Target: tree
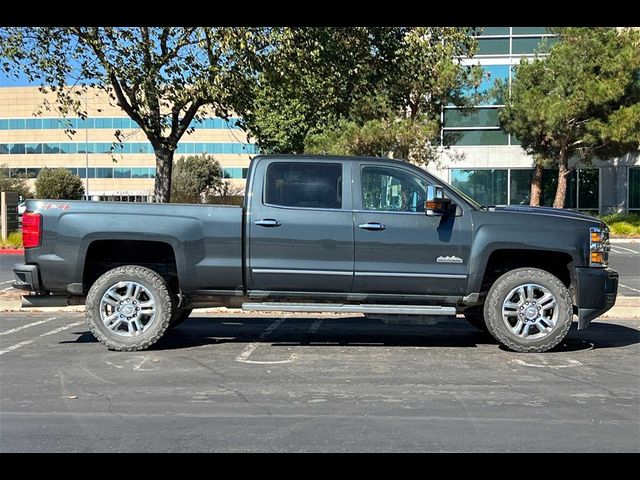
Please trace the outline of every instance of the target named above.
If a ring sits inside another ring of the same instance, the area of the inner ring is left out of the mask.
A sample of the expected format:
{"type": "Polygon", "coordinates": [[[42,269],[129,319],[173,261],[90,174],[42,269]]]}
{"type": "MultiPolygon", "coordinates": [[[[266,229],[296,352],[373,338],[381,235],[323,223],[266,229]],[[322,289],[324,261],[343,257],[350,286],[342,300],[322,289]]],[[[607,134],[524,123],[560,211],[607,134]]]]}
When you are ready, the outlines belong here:
{"type": "Polygon", "coordinates": [[[36,198],[45,199],[79,200],[83,198],[85,192],[82,180],[78,175],[74,175],[67,168],[43,168],[36,179],[35,184],[36,198]]]}
{"type": "Polygon", "coordinates": [[[0,166],[0,192],[5,191],[11,191],[16,192],[24,199],[31,198],[32,196],[31,190],[26,182],[26,177],[22,175],[16,177],[14,176],[9,177],[8,173],[9,169],[5,163],[0,166]]]}
{"type": "Polygon", "coordinates": [[[173,169],[172,177],[172,182],[171,201],[175,203],[209,203],[207,199],[211,196],[223,194],[227,189],[224,180],[225,176],[219,162],[213,156],[207,155],[181,157],[176,163],[173,169]]]}
{"type": "MultiPolygon", "coordinates": [[[[553,207],[564,208],[568,177],[577,165],[590,162],[594,158],[607,158],[638,150],[640,142],[640,33],[632,29],[618,30],[614,28],[570,28],[554,29],[559,41],[551,48],[548,57],[537,57],[532,61],[523,58],[517,68],[506,106],[500,113],[500,125],[518,138],[523,149],[535,158],[536,172],[532,186],[531,205],[539,205],[540,187],[536,183],[545,165],[558,165],[557,187],[553,207]]],[[[497,88],[506,89],[505,84],[497,88]]]]}
{"type": "MultiPolygon", "coordinates": [[[[386,52],[375,71],[382,72],[371,87],[373,92],[364,97],[353,99],[347,119],[340,120],[316,133],[311,133],[306,140],[308,150],[314,152],[377,155],[389,155],[425,165],[439,158],[441,139],[441,110],[444,105],[456,105],[468,113],[481,97],[477,92],[481,80],[482,68],[477,66],[471,67],[463,66],[459,59],[463,56],[470,57],[475,53],[476,41],[470,34],[475,30],[466,28],[414,27],[390,29],[394,33],[382,37],[387,45],[373,50],[386,52]]],[[[455,139],[450,135],[443,138],[445,146],[455,139]]]]}
{"type": "Polygon", "coordinates": [[[481,69],[477,67],[464,68],[456,58],[474,54],[476,42],[470,35],[475,29],[431,27],[360,27],[338,28],[315,27],[272,29],[269,44],[273,47],[261,56],[261,66],[254,85],[251,108],[243,108],[241,112],[246,128],[264,151],[297,153],[312,152],[385,155],[389,153],[421,163],[426,163],[434,157],[435,147],[440,145],[440,107],[444,104],[467,105],[473,102],[467,89],[479,86],[481,69]]]}
{"type": "MultiPolygon", "coordinates": [[[[238,28],[114,27],[11,27],[0,29],[0,55],[5,73],[24,74],[30,81],[40,81],[43,89],[54,91],[57,101],[55,107],[63,117],[73,113],[83,118],[87,115],[81,98],[92,88],[101,89],[137,123],[152,145],[156,158],[155,197],[158,202],[169,202],[173,157],[179,141],[195,119],[201,119],[205,113],[227,117],[236,97],[243,94],[244,81],[252,77],[242,71],[250,64],[251,54],[246,47],[258,48],[261,29],[238,28]]],[[[116,139],[121,140],[120,132],[116,131],[116,139]]]]}

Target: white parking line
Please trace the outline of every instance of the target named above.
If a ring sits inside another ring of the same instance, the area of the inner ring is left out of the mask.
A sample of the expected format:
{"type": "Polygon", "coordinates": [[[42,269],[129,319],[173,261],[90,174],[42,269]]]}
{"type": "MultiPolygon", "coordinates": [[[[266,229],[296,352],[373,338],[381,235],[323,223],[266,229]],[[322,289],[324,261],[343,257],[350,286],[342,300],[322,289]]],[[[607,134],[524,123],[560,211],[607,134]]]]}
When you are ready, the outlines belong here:
{"type": "Polygon", "coordinates": [[[13,282],[15,280],[10,280],[6,281],[0,282],[0,285],[8,284],[13,282]]]}
{"type": "Polygon", "coordinates": [[[11,286],[4,288],[1,290],[0,291],[7,291],[13,289],[13,287],[11,286]]]}
{"type": "Polygon", "coordinates": [[[53,317],[35,322],[18,327],[2,332],[0,332],[0,336],[5,335],[7,335],[21,330],[45,323],[53,320],[57,318],[58,317],[53,317]]]}
{"type": "MultiPolygon", "coordinates": [[[[290,363],[294,361],[296,357],[296,354],[291,354],[288,360],[274,361],[259,361],[249,360],[249,356],[260,346],[260,343],[249,343],[244,349],[235,359],[237,361],[242,363],[257,364],[279,364],[290,363]]],[[[283,317],[273,322],[260,336],[260,340],[264,340],[286,320],[283,317]]]]}
{"type": "MultiPolygon", "coordinates": [[[[83,320],[79,322],[75,322],[67,325],[42,334],[38,336],[39,337],[43,337],[56,334],[68,329],[78,326],[84,323],[83,320]]],[[[30,339],[10,346],[5,349],[0,350],[0,355],[10,352],[29,344],[33,343],[37,338],[30,339]]]]}
{"type": "Polygon", "coordinates": [[[635,292],[636,292],[640,293],[640,290],[632,287],[630,287],[626,285],[619,283],[619,286],[626,288],[635,292]]]}
{"type": "Polygon", "coordinates": [[[623,247],[619,245],[615,245],[615,247],[613,246],[611,246],[611,250],[615,251],[617,253],[625,253],[623,252],[619,252],[618,249],[627,251],[632,253],[639,254],[640,254],[640,252],[629,248],[623,247]],[[613,249],[615,248],[616,250],[613,249]]]}

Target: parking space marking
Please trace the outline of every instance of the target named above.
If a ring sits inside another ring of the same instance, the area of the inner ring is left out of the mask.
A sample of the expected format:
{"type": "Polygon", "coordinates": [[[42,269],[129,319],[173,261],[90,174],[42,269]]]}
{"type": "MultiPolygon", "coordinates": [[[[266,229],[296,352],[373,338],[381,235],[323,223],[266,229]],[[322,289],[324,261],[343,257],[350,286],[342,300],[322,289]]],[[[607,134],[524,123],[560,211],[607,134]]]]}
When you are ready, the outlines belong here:
{"type": "Polygon", "coordinates": [[[614,245],[616,246],[611,246],[611,250],[612,250],[617,253],[625,253],[617,250],[625,250],[625,251],[637,254],[639,254],[640,252],[629,248],[623,247],[619,245],[614,245]]]}
{"type": "Polygon", "coordinates": [[[10,280],[6,281],[0,282],[0,285],[8,284],[13,282],[16,280],[10,280]]]}
{"type": "Polygon", "coordinates": [[[0,291],[7,291],[13,289],[13,287],[11,286],[4,288],[1,290],[0,291]]]}
{"type": "MultiPolygon", "coordinates": [[[[260,343],[255,342],[247,345],[244,349],[235,359],[237,361],[242,363],[259,364],[279,364],[290,363],[294,361],[296,357],[295,353],[290,355],[289,359],[277,361],[261,361],[249,360],[249,356],[260,346],[260,343]]],[[[280,318],[275,321],[260,335],[259,339],[264,340],[286,320],[284,318],[280,318]]]]}
{"type": "Polygon", "coordinates": [[[33,343],[37,338],[42,337],[53,335],[82,324],[85,322],[81,321],[79,322],[75,322],[42,334],[35,338],[21,342],[17,344],[12,345],[0,351],[0,355],[10,352],[29,344],[33,343]]]}
{"type": "Polygon", "coordinates": [[[619,287],[620,286],[635,292],[640,293],[640,289],[638,289],[619,283],[619,287]]]}
{"type": "Polygon", "coordinates": [[[9,334],[14,333],[21,330],[45,323],[56,319],[58,317],[52,317],[47,319],[38,321],[25,325],[18,327],[2,332],[0,332],[0,336],[9,334]]]}

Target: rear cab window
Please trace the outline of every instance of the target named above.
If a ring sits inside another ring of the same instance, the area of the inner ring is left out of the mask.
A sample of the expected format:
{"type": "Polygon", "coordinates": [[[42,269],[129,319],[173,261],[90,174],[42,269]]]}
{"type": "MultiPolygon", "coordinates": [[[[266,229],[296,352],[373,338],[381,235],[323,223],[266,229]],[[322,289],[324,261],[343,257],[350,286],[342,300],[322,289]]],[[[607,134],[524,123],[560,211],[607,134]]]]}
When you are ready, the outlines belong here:
{"type": "Polygon", "coordinates": [[[271,162],[267,168],[263,202],[267,205],[300,208],[343,209],[343,175],[341,163],[317,162],[283,162],[271,162]]]}

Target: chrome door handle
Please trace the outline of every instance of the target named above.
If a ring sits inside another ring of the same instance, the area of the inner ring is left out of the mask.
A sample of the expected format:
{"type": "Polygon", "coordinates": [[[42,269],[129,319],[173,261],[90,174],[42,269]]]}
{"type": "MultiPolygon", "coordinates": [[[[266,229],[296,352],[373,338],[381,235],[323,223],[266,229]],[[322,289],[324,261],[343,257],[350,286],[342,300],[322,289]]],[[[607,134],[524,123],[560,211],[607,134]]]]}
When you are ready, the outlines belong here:
{"type": "Polygon", "coordinates": [[[368,223],[361,224],[360,223],[359,228],[372,231],[378,231],[385,230],[386,226],[383,224],[376,222],[366,222],[368,223]]]}
{"type": "Polygon", "coordinates": [[[280,222],[274,219],[262,219],[254,222],[255,225],[266,227],[277,227],[282,226],[280,222]]]}

